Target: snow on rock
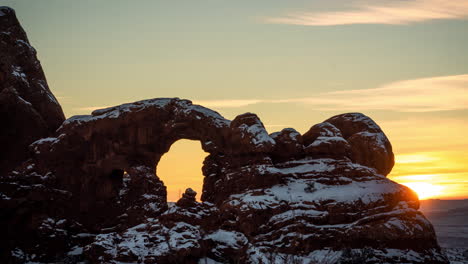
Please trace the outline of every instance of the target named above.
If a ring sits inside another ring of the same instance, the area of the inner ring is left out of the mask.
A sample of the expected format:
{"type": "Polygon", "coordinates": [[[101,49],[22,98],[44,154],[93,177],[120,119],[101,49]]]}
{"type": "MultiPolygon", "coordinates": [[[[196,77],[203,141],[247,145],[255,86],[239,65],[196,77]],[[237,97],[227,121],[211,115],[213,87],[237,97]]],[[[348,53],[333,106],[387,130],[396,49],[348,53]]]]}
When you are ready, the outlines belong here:
{"type": "MultiPolygon", "coordinates": [[[[94,263],[198,263],[202,261],[217,263],[306,263],[312,262],[341,263],[372,260],[376,263],[448,263],[438,246],[432,226],[418,210],[417,196],[408,188],[386,178],[384,172],[390,168],[393,152],[384,134],[363,115],[345,115],[314,126],[303,135],[290,128],[268,135],[262,123],[256,115],[249,113],[241,115],[230,121],[211,110],[191,104],[188,100],[163,98],[142,101],[94,111],[91,115],[73,117],[64,122],[53,137],[42,138],[30,145],[36,156],[9,176],[21,190],[18,178],[36,181],[26,186],[29,190],[41,189],[68,197],[67,203],[49,202],[43,208],[61,208],[53,212],[69,212],[59,217],[55,215],[41,220],[37,229],[46,239],[63,243],[63,258],[94,263]],[[198,139],[209,154],[204,161],[203,172],[205,176],[201,203],[196,201],[194,191],[188,188],[179,201],[168,207],[165,185],[157,176],[157,163],[174,142],[181,138],[198,139]],[[67,204],[79,205],[88,214],[75,214],[76,208],[67,204]]],[[[8,191],[11,185],[0,186],[0,202],[11,204],[21,198],[20,192],[8,191]]],[[[36,251],[30,248],[22,249],[27,256],[36,251]]]]}
{"type": "Polygon", "coordinates": [[[337,159],[350,158],[351,148],[347,140],[344,139],[339,129],[327,122],[323,122],[315,125],[310,128],[308,132],[303,135],[304,146],[305,146],[304,150],[308,155],[320,157],[329,157],[337,159]]]}
{"type": "Polygon", "coordinates": [[[317,250],[313,251],[306,255],[292,254],[288,254],[277,252],[272,252],[269,248],[259,247],[250,247],[248,251],[248,263],[268,263],[275,264],[298,263],[319,263],[336,264],[340,263],[340,260],[342,253],[341,251],[334,251],[331,249],[317,250]]]}
{"type": "Polygon", "coordinates": [[[230,124],[230,128],[232,129],[232,134],[231,136],[235,144],[232,151],[241,153],[242,152],[271,152],[275,145],[275,141],[269,136],[263,124],[260,120],[257,115],[250,113],[246,113],[236,117],[230,124]]]}
{"type": "Polygon", "coordinates": [[[341,132],[345,139],[352,135],[356,133],[367,131],[373,133],[378,133],[382,131],[380,127],[370,118],[362,113],[345,113],[347,114],[342,114],[332,117],[325,121],[326,122],[331,124],[338,128],[341,132]]]}
{"type": "Polygon", "coordinates": [[[11,74],[16,77],[20,79],[22,81],[28,86],[30,85],[26,77],[26,74],[25,74],[20,66],[12,66],[12,70],[11,74]]]}
{"type": "Polygon", "coordinates": [[[14,10],[9,7],[5,6],[0,6],[0,16],[5,16],[9,13],[14,12],[14,10]]]}
{"type": "Polygon", "coordinates": [[[418,252],[411,250],[406,250],[390,248],[386,249],[358,248],[350,248],[343,251],[335,250],[331,248],[320,250],[315,250],[305,255],[289,254],[268,251],[270,249],[259,247],[254,247],[249,249],[249,263],[272,263],[276,264],[295,263],[325,263],[330,264],[353,263],[397,263],[401,264],[406,263],[442,263],[446,261],[445,256],[439,252],[435,251],[418,252]],[[428,259],[430,255],[434,256],[434,259],[428,259]]]}
{"type": "Polygon", "coordinates": [[[165,107],[171,102],[171,98],[157,98],[159,99],[144,100],[132,103],[123,104],[118,106],[95,110],[91,113],[93,117],[108,118],[118,118],[121,114],[135,111],[136,112],[140,111],[147,108],[152,107],[160,109],[165,107]]]}
{"type": "Polygon", "coordinates": [[[225,119],[215,111],[197,105],[193,105],[189,100],[181,100],[177,98],[157,98],[155,99],[144,100],[112,107],[102,109],[94,110],[91,115],[82,115],[74,116],[66,120],[63,125],[64,126],[76,123],[79,125],[89,122],[106,119],[117,119],[126,114],[134,114],[143,111],[154,111],[155,116],[170,111],[177,115],[182,115],[181,118],[187,117],[190,118],[194,118],[198,120],[203,119],[209,119],[218,127],[229,125],[229,121],[225,119]]]}
{"type": "Polygon", "coordinates": [[[328,137],[320,136],[313,142],[308,146],[315,147],[316,147],[322,144],[333,144],[339,142],[347,143],[348,142],[341,137],[335,137],[337,136],[332,137],[328,137]]]}
{"type": "Polygon", "coordinates": [[[46,79],[35,50],[29,43],[25,32],[18,21],[14,10],[3,5],[0,9],[0,56],[1,60],[0,85],[0,113],[15,113],[0,116],[2,127],[0,131],[0,144],[2,148],[0,155],[0,175],[6,174],[24,161],[29,158],[28,146],[37,139],[51,136],[64,120],[64,114],[59,104],[48,99],[53,96],[47,85],[46,79]]]}
{"type": "Polygon", "coordinates": [[[331,185],[319,183],[313,179],[299,179],[290,181],[286,184],[278,185],[265,189],[257,189],[248,191],[242,194],[231,195],[230,203],[234,203],[242,205],[241,209],[249,209],[250,207],[261,208],[260,204],[268,204],[265,209],[272,208],[270,202],[273,201],[278,204],[282,202],[291,203],[303,203],[309,201],[313,201],[318,203],[323,202],[332,201],[336,203],[352,204],[357,202],[365,204],[375,203],[380,201],[382,202],[386,196],[405,191],[398,184],[389,182],[385,180],[377,180],[358,182],[353,182],[343,185],[331,185]]]}
{"type": "Polygon", "coordinates": [[[28,106],[29,107],[33,105],[29,102],[25,100],[20,96],[18,96],[18,100],[22,103],[28,106]]]}
{"type": "Polygon", "coordinates": [[[394,164],[394,157],[391,144],[385,134],[377,124],[370,118],[360,113],[348,113],[335,116],[325,121],[324,123],[328,123],[339,129],[344,139],[348,141],[350,147],[348,156],[355,162],[369,167],[376,168],[379,173],[386,175],[390,172],[394,164]]]}
{"type": "Polygon", "coordinates": [[[241,127],[247,131],[247,133],[248,133],[253,135],[252,142],[252,143],[256,145],[261,144],[269,144],[267,143],[273,144],[275,143],[273,139],[268,135],[264,127],[259,124],[255,124],[251,126],[244,125],[241,127]]]}
{"type": "Polygon", "coordinates": [[[443,249],[444,253],[446,253],[447,256],[450,261],[450,264],[468,264],[468,248],[466,247],[462,248],[445,248],[443,249]]]}
{"type": "Polygon", "coordinates": [[[0,200],[9,200],[12,199],[8,196],[2,193],[0,193],[0,200]]]}
{"type": "Polygon", "coordinates": [[[40,139],[33,142],[29,147],[35,154],[39,155],[44,152],[49,152],[53,150],[54,145],[55,145],[60,142],[60,140],[64,138],[67,135],[63,134],[58,135],[60,136],[54,137],[49,137],[40,139]]]}
{"type": "MultiPolygon", "coordinates": [[[[141,263],[151,261],[155,263],[168,263],[170,262],[183,263],[195,257],[201,258],[203,256],[201,250],[203,242],[211,237],[204,238],[204,229],[201,225],[203,221],[213,217],[211,210],[207,204],[198,204],[198,210],[192,210],[185,208],[181,208],[176,205],[161,215],[160,219],[146,219],[144,223],[130,228],[121,233],[111,233],[98,235],[92,243],[85,248],[85,254],[94,261],[99,262],[112,262],[112,260],[126,261],[132,263],[141,263]]],[[[237,234],[237,236],[242,236],[242,234],[237,234]]]]}
{"type": "Polygon", "coordinates": [[[302,154],[304,149],[303,136],[293,128],[286,128],[281,131],[273,133],[269,136],[275,141],[275,148],[272,153],[273,158],[278,161],[283,160],[289,160],[298,156],[302,154]]]}
{"type": "Polygon", "coordinates": [[[81,247],[75,246],[77,247],[71,248],[73,249],[66,254],[74,256],[77,255],[82,255],[83,253],[83,248],[81,247]]]}
{"type": "Polygon", "coordinates": [[[51,144],[58,142],[58,139],[54,137],[49,137],[41,139],[40,139],[32,143],[32,145],[38,145],[46,143],[51,144]]]}
{"type": "Polygon", "coordinates": [[[247,244],[248,240],[246,238],[242,233],[231,231],[221,230],[221,229],[205,236],[205,239],[214,241],[215,242],[219,244],[218,247],[230,248],[234,248],[238,249],[242,247],[247,244]]]}
{"type": "Polygon", "coordinates": [[[20,44],[18,45],[23,45],[27,47],[28,49],[33,50],[35,49],[29,44],[29,43],[24,40],[20,39],[16,40],[16,43],[20,44]]]}
{"type": "Polygon", "coordinates": [[[230,122],[230,121],[222,117],[219,113],[215,111],[199,105],[193,105],[191,101],[187,100],[182,100],[177,103],[177,109],[182,109],[182,112],[186,114],[188,116],[193,115],[195,112],[195,118],[198,120],[202,120],[211,119],[212,121],[216,127],[222,127],[229,126],[230,122]]]}
{"type": "Polygon", "coordinates": [[[311,127],[303,136],[305,146],[308,146],[314,142],[318,137],[327,138],[341,138],[343,137],[339,129],[335,127],[335,126],[328,122],[324,122],[322,123],[316,124],[311,127]]]}

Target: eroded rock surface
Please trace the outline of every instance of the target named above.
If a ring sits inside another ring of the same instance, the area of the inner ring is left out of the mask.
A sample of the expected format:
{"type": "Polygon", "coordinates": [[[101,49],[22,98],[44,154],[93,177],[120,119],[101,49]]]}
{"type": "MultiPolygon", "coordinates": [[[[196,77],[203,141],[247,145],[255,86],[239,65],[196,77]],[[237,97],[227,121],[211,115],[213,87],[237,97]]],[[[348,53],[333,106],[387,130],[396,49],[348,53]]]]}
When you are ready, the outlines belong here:
{"type": "Polygon", "coordinates": [[[61,124],[65,119],[61,107],[49,88],[40,63],[36,56],[36,51],[29,43],[27,36],[17,20],[14,10],[7,7],[0,7],[0,122],[3,126],[0,130],[0,144],[2,148],[0,155],[0,175],[13,168],[26,158],[28,153],[27,147],[34,141],[52,134],[61,124]]]}
{"type": "MultiPolygon", "coordinates": [[[[17,117],[9,117],[13,123],[23,120],[31,120],[31,126],[37,130],[38,135],[25,132],[18,138],[2,136],[2,140],[11,140],[29,145],[30,154],[25,154],[21,164],[0,175],[0,262],[5,263],[253,263],[448,263],[440,249],[432,226],[420,212],[418,198],[411,190],[386,178],[394,163],[391,144],[379,126],[367,116],[357,113],[338,115],[312,127],[304,135],[289,127],[269,135],[258,116],[249,112],[229,121],[214,111],[177,98],[163,98],[146,100],[94,111],[91,115],[75,116],[64,121],[59,105],[51,101],[42,107],[49,94],[44,78],[32,49],[16,39],[27,40],[22,30],[12,34],[0,33],[2,48],[0,52],[8,63],[2,66],[2,100],[6,100],[8,109],[16,109],[17,117]],[[195,192],[189,188],[177,203],[168,208],[166,188],[156,173],[157,164],[173,143],[180,139],[198,140],[208,154],[203,165],[204,183],[201,203],[195,200],[195,192]],[[45,97],[37,102],[24,94],[37,94],[45,97]],[[19,61],[16,75],[11,72],[15,59],[19,61]],[[57,114],[53,118],[45,117],[44,111],[57,114]],[[29,65],[18,58],[35,62],[29,65]]],[[[9,28],[18,26],[11,9],[0,8],[0,26],[9,28]]]]}
{"type": "Polygon", "coordinates": [[[447,263],[440,250],[432,226],[420,212],[417,196],[409,189],[384,177],[393,164],[393,155],[389,141],[377,125],[367,116],[357,113],[339,115],[313,127],[303,135],[290,128],[269,135],[256,115],[250,113],[239,116],[231,122],[212,110],[175,98],[147,100],[96,111],[91,115],[72,117],[65,121],[54,136],[36,141],[30,147],[35,155],[2,180],[2,204],[12,212],[5,219],[5,225],[13,226],[7,259],[16,259],[16,250],[23,252],[23,257],[43,261],[51,261],[51,255],[41,247],[34,247],[40,240],[56,244],[63,258],[74,258],[99,263],[125,262],[140,263],[196,263],[213,260],[223,263],[290,263],[294,261],[344,263],[360,258],[369,263],[447,263]],[[204,163],[203,204],[194,200],[195,194],[191,189],[186,191],[180,201],[168,209],[165,187],[156,175],[156,164],[174,142],[183,138],[199,140],[203,149],[210,153],[204,163]],[[16,228],[23,230],[28,242],[15,241],[16,228]],[[20,217],[27,229],[21,224],[12,224],[20,217]]]}

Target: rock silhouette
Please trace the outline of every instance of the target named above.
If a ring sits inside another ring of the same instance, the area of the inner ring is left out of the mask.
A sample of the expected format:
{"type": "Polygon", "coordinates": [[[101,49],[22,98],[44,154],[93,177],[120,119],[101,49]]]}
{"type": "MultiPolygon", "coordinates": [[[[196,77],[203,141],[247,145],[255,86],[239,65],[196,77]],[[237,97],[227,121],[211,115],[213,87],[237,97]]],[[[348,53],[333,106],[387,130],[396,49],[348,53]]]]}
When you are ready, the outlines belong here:
{"type": "Polygon", "coordinates": [[[3,126],[0,130],[0,144],[2,148],[0,155],[0,174],[7,172],[27,157],[28,147],[33,141],[52,134],[61,124],[65,119],[61,106],[49,89],[41,65],[36,56],[36,50],[30,45],[26,34],[20,25],[13,9],[6,7],[0,7],[0,122],[3,126]]]}
{"type": "MultiPolygon", "coordinates": [[[[385,178],[395,163],[391,144],[379,126],[367,116],[359,113],[341,114],[316,125],[302,135],[291,127],[269,135],[258,117],[251,113],[241,114],[231,121],[214,111],[179,98],[158,98],[131,103],[94,111],[91,115],[74,116],[64,121],[60,106],[47,96],[51,94],[46,86],[35,85],[45,79],[34,54],[20,62],[21,69],[30,69],[17,79],[3,72],[2,97],[17,114],[5,113],[15,129],[24,121],[33,120],[24,131],[38,130],[38,135],[25,133],[18,137],[3,135],[1,139],[29,147],[31,152],[8,149],[5,157],[21,158],[22,163],[0,174],[0,231],[3,236],[0,243],[0,261],[4,263],[43,262],[47,263],[88,261],[92,263],[201,263],[217,261],[223,263],[449,263],[438,245],[432,225],[418,210],[420,201],[412,190],[385,178]],[[175,205],[168,207],[166,188],[156,174],[156,166],[161,158],[178,139],[198,140],[208,154],[203,165],[204,183],[201,203],[195,200],[195,192],[189,188],[175,205]],[[37,94],[39,99],[24,97],[21,89],[32,89],[25,94],[37,94]]],[[[24,50],[17,48],[15,42],[2,41],[1,55],[12,59],[2,61],[2,69],[10,69],[16,63],[13,58],[22,57],[24,50]]],[[[14,31],[26,39],[11,9],[0,8],[1,27],[14,31]]]]}

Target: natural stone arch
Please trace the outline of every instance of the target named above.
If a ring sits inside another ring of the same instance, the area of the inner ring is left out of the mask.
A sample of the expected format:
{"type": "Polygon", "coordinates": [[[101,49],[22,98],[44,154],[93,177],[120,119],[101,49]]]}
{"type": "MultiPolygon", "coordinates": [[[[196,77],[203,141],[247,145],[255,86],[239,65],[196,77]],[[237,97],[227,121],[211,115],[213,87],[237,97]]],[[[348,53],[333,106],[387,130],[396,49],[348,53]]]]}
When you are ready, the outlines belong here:
{"type": "MultiPolygon", "coordinates": [[[[128,204],[139,204],[137,194],[143,195],[147,192],[155,197],[155,214],[159,214],[166,209],[166,193],[165,188],[156,176],[155,168],[161,158],[170,148],[173,143],[181,139],[199,140],[204,151],[215,155],[226,149],[225,144],[230,122],[216,112],[200,106],[192,105],[189,100],[169,99],[163,98],[143,101],[95,111],[89,116],[75,116],[64,122],[57,132],[59,136],[36,144],[37,159],[41,159],[46,163],[45,167],[53,168],[53,173],[57,176],[58,184],[62,186],[68,186],[70,192],[77,197],[72,201],[75,205],[76,214],[114,215],[121,211],[125,200],[129,200],[128,204]],[[133,180],[139,182],[131,187],[139,186],[140,190],[133,190],[133,194],[124,199],[119,194],[124,187],[124,177],[123,172],[133,180]],[[156,189],[151,192],[150,187],[156,189]]],[[[145,204],[149,201],[141,202],[145,204]]]]}

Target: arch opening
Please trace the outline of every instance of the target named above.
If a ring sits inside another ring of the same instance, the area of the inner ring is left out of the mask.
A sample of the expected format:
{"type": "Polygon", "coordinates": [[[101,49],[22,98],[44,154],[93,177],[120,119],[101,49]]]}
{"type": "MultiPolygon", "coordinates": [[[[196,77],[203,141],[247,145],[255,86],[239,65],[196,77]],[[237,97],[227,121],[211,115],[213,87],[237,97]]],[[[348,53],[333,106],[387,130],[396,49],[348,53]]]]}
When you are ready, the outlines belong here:
{"type": "Polygon", "coordinates": [[[186,188],[191,188],[197,192],[196,198],[199,202],[202,193],[204,176],[202,172],[203,161],[210,154],[202,150],[200,141],[196,140],[180,139],[172,144],[168,152],[163,155],[156,166],[156,174],[166,187],[167,189],[167,202],[176,202],[184,192],[186,188]]]}

